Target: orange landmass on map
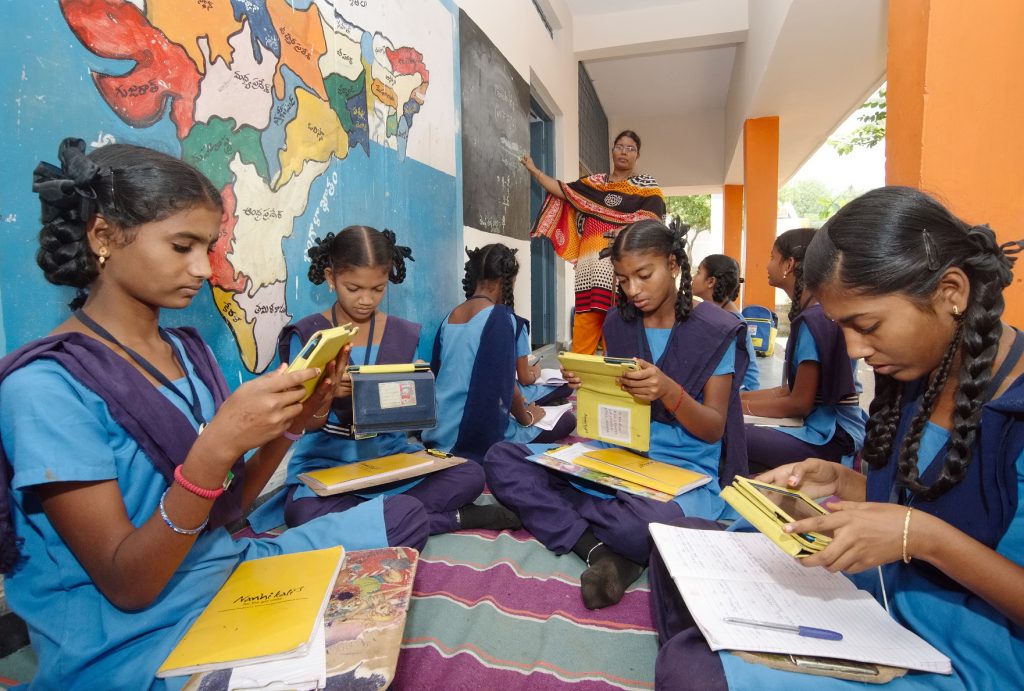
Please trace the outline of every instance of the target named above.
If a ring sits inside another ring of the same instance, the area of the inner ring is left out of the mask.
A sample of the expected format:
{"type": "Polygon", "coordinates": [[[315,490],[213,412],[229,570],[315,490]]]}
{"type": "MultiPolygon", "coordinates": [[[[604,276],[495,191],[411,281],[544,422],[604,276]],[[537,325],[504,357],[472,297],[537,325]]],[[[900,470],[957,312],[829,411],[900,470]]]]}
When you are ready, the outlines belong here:
{"type": "Polygon", "coordinates": [[[324,101],[328,100],[319,65],[320,58],[326,51],[326,42],[323,32],[323,27],[317,6],[312,3],[307,10],[294,9],[283,0],[267,0],[266,6],[280,41],[280,56],[274,78],[275,95],[280,99],[284,98],[285,87],[282,69],[288,67],[310,88],[324,101]]]}
{"type": "Polygon", "coordinates": [[[234,236],[234,231],[237,221],[235,213],[236,201],[232,184],[228,184],[221,191],[224,214],[219,236],[209,257],[212,271],[210,283],[227,291],[241,292],[246,286],[246,277],[237,272],[226,256],[231,252],[234,236]]]}
{"type": "Polygon", "coordinates": [[[206,59],[198,44],[198,38],[205,37],[208,42],[210,63],[221,57],[230,67],[233,51],[227,40],[242,28],[241,22],[235,19],[231,0],[147,0],[146,5],[146,15],[153,26],[159,28],[169,40],[182,46],[202,75],[206,72],[206,59]]]}
{"type": "Polygon", "coordinates": [[[162,32],[154,28],[135,5],[121,0],[61,0],[62,11],[75,36],[92,52],[104,58],[135,60],[136,66],[120,77],[94,72],[92,76],[101,95],[115,113],[131,126],[141,128],[155,124],[162,117],[166,100],[171,99],[171,119],[176,125],[178,138],[184,138],[194,123],[195,102],[199,91],[200,74],[196,66],[181,47],[169,41],[162,32]]]}

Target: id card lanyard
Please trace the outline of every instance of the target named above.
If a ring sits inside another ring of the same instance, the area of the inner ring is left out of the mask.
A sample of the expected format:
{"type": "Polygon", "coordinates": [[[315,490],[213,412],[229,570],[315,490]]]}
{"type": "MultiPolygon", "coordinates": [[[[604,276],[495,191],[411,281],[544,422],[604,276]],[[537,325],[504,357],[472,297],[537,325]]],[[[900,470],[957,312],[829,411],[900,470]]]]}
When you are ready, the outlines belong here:
{"type": "Polygon", "coordinates": [[[198,432],[201,433],[206,426],[207,422],[202,412],[198,393],[189,374],[177,345],[163,329],[159,329],[160,336],[171,348],[174,359],[184,374],[189,387],[190,397],[188,397],[180,390],[157,368],[140,354],[118,341],[113,335],[85,313],[81,308],[74,312],[74,316],[84,325],[98,335],[122,349],[133,361],[187,405],[193,418],[198,426],[198,432]]]}

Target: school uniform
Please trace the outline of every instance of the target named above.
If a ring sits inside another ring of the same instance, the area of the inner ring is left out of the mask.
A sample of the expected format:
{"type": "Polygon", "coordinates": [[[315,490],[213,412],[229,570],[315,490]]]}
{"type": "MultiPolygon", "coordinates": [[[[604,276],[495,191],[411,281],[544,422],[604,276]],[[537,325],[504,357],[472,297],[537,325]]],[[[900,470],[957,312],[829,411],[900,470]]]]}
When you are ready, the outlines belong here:
{"type": "Polygon", "coordinates": [[[857,452],[863,444],[867,417],[859,405],[858,387],[855,376],[856,363],[848,357],[845,341],[840,328],[825,316],[820,304],[815,303],[802,310],[791,326],[791,336],[787,343],[785,355],[784,385],[793,386],[799,365],[804,362],[817,362],[820,367],[820,378],[813,408],[800,427],[763,426],[747,425],[746,433],[748,457],[751,467],[756,469],[771,468],[812,457],[838,461],[857,452]]]}
{"type": "MultiPolygon", "coordinates": [[[[572,395],[572,390],[567,384],[555,385],[535,383],[531,384],[518,383],[520,391],[527,403],[534,403],[540,406],[547,405],[560,398],[567,398],[572,395]]],[[[523,357],[528,357],[532,352],[529,339],[530,329],[528,321],[516,315],[517,323],[516,346],[516,361],[523,357]]]]}
{"type": "MultiPolygon", "coordinates": [[[[569,551],[589,526],[598,538],[616,552],[636,562],[646,563],[651,544],[646,524],[671,521],[688,514],[716,518],[734,515],[719,495],[719,479],[729,482],[736,473],[747,473],[738,390],[746,364],[742,342],[743,326],[718,307],[704,302],[695,307],[688,320],[669,329],[644,328],[641,319],[626,323],[616,309],[609,313],[603,329],[609,355],[617,357],[640,357],[655,364],[701,403],[705,384],[712,376],[734,374],[725,434],[721,440],[709,444],[691,435],[659,401],[652,404],[650,458],[713,476],[713,481],[665,503],[620,492],[612,494],[603,487],[550,470],[525,459],[537,450],[521,444],[502,443],[493,447],[483,462],[489,486],[499,501],[516,512],[527,529],[549,549],[559,555],[569,551]]],[[[590,442],[598,446],[612,446],[598,442],[590,442]]]]}
{"type": "Polygon", "coordinates": [[[428,446],[480,462],[492,445],[503,440],[521,443],[564,438],[575,426],[575,418],[570,414],[563,416],[553,430],[547,432],[533,425],[521,426],[510,414],[516,379],[515,371],[517,331],[524,330],[524,321],[504,305],[494,305],[481,310],[465,323],[453,324],[446,318],[439,327],[435,337],[431,366],[436,376],[436,395],[438,410],[438,425],[432,429],[423,431],[423,440],[428,446]]]}
{"type": "MultiPolygon", "coordinates": [[[[744,347],[747,353],[748,361],[748,366],[742,381],[740,391],[752,391],[759,390],[760,386],[759,379],[759,367],[756,356],[756,352],[753,345],[750,333],[748,328],[746,334],[744,347]]],[[[743,323],[745,328],[747,325],[742,314],[737,312],[730,312],[743,323]]]]}
{"type": "MultiPolygon", "coordinates": [[[[352,407],[351,396],[332,401],[326,424],[319,430],[307,433],[294,446],[288,466],[283,519],[291,527],[328,513],[344,511],[375,497],[402,495],[413,497],[422,503],[429,517],[431,534],[447,533],[458,529],[456,510],[478,498],[484,487],[484,473],[474,464],[462,464],[419,477],[369,489],[323,497],[317,495],[298,479],[299,474],[398,453],[410,453],[423,449],[422,445],[412,440],[403,432],[381,433],[362,439],[352,430],[352,407]]],[[[388,314],[379,344],[370,344],[352,348],[349,362],[354,365],[411,363],[415,360],[421,326],[388,314]]],[[[315,332],[333,325],[318,312],[286,327],[279,339],[279,355],[282,362],[287,362],[315,332]]]]}
{"type": "Polygon", "coordinates": [[[179,349],[186,376],[172,384],[181,392],[194,388],[193,408],[165,387],[154,387],[140,372],[100,342],[78,333],[61,334],[32,343],[0,360],[0,436],[2,440],[0,514],[4,558],[17,560],[5,579],[6,596],[13,610],[25,620],[40,664],[30,689],[179,689],[188,678],[155,679],[156,669],[238,564],[249,559],[343,544],[349,549],[381,547],[394,541],[424,543],[427,537],[426,518],[421,506],[411,500],[377,500],[349,513],[329,516],[273,539],[232,539],[224,526],[239,517],[244,463],[236,462],[234,485],[214,503],[209,523],[154,603],[129,613],[116,607],[102,594],[42,510],[36,487],[56,482],[118,481],[129,520],[138,527],[150,518],[196,438],[198,426],[193,410],[209,421],[229,391],[210,351],[192,329],[169,329],[172,342],[179,349]]]}
{"type": "MultiPolygon", "coordinates": [[[[963,480],[935,501],[921,501],[896,485],[896,470],[901,442],[920,403],[925,381],[905,385],[901,418],[888,464],[867,474],[867,501],[896,503],[935,515],[1016,563],[1024,567],[1024,426],[1024,377],[1020,377],[998,398],[983,406],[978,438],[972,448],[972,458],[963,480]]],[[[953,675],[910,672],[885,684],[891,689],[998,689],[1018,687],[1024,676],[1024,628],[923,560],[912,560],[909,565],[897,560],[881,568],[892,617],[952,659],[953,675]]],[[[662,644],[656,667],[656,688],[731,688],[842,689],[865,688],[856,682],[779,671],[743,661],[729,653],[712,653],[694,625],[656,553],[651,562],[652,609],[662,644]]],[[[917,461],[922,483],[931,484],[940,474],[948,448],[949,431],[928,422],[922,435],[917,461]]],[[[882,599],[878,570],[874,569],[850,576],[858,586],[882,599]]]]}

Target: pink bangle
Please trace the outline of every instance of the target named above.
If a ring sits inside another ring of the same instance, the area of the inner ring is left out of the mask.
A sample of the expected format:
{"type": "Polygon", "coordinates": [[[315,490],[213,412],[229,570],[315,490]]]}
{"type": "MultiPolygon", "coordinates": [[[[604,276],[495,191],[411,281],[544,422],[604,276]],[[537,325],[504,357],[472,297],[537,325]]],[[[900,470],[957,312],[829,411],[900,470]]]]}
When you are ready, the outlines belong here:
{"type": "Polygon", "coordinates": [[[220,496],[225,490],[224,485],[215,489],[206,489],[193,484],[184,477],[182,471],[182,465],[177,465],[174,471],[174,480],[187,491],[204,499],[210,500],[214,500],[220,496]]]}
{"type": "Polygon", "coordinates": [[[300,440],[304,434],[304,432],[296,434],[286,430],[281,434],[284,438],[294,442],[300,440]]]}

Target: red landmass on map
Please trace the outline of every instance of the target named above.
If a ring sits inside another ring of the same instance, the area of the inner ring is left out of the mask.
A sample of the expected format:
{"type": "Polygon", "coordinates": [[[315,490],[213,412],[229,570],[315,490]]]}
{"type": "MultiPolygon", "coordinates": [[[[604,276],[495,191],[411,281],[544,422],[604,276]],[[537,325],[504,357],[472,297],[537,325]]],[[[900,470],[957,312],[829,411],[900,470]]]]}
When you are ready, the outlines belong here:
{"type": "Polygon", "coordinates": [[[424,82],[429,82],[429,73],[424,63],[422,54],[410,47],[400,47],[394,50],[385,48],[386,54],[392,66],[392,70],[398,74],[409,75],[416,73],[420,74],[424,82]]]}
{"type": "Polygon", "coordinates": [[[135,60],[136,66],[123,75],[117,76],[93,72],[92,76],[101,95],[118,116],[133,127],[148,127],[162,117],[166,98],[171,98],[171,120],[176,124],[178,138],[183,140],[194,123],[194,111],[201,77],[194,63],[180,46],[170,42],[162,32],[152,26],[136,6],[123,0],[61,0],[61,7],[69,26],[84,46],[97,55],[106,58],[135,60]]]}
{"type": "Polygon", "coordinates": [[[230,252],[234,238],[233,234],[237,221],[235,214],[236,200],[233,190],[233,185],[228,184],[220,191],[224,210],[220,234],[209,257],[212,272],[209,283],[228,291],[241,292],[246,288],[247,278],[236,270],[227,258],[227,254],[230,252]]]}

